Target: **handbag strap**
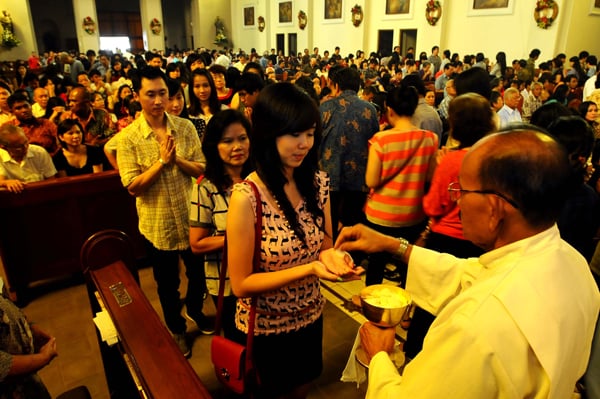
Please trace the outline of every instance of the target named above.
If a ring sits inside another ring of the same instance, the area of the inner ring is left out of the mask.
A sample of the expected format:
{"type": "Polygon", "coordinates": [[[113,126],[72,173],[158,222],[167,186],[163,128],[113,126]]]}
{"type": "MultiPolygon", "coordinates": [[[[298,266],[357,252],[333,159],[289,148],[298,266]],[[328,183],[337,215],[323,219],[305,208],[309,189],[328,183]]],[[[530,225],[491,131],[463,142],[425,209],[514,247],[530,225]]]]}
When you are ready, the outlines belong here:
{"type": "MultiPolygon", "coordinates": [[[[260,253],[262,234],[262,200],[256,184],[250,180],[245,180],[253,190],[256,201],[256,218],[254,240],[253,267],[253,273],[259,272],[260,268],[260,253]]],[[[225,239],[223,251],[223,258],[221,268],[219,275],[219,286],[217,310],[217,314],[215,326],[215,334],[219,336],[222,325],[222,315],[223,307],[225,282],[228,264],[227,239],[227,235],[225,232],[225,239]]],[[[248,321],[248,330],[246,348],[246,370],[252,369],[252,350],[254,334],[256,307],[257,298],[254,295],[251,299],[251,303],[248,321]]]]}

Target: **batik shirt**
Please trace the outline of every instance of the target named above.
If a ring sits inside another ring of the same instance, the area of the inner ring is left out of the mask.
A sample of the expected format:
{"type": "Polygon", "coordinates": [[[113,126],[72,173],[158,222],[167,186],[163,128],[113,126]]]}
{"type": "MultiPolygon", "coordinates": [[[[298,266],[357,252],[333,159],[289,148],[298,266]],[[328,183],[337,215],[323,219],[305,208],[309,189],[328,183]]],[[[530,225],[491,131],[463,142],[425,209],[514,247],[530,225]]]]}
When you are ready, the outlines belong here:
{"type": "Polygon", "coordinates": [[[377,113],[373,105],[357,97],[356,92],[349,90],[344,90],[341,95],[321,104],[320,108],[323,124],[323,138],[320,149],[320,168],[329,174],[331,181],[330,190],[334,192],[347,191],[368,191],[365,181],[365,177],[368,154],[368,141],[379,129],[377,113]]]}

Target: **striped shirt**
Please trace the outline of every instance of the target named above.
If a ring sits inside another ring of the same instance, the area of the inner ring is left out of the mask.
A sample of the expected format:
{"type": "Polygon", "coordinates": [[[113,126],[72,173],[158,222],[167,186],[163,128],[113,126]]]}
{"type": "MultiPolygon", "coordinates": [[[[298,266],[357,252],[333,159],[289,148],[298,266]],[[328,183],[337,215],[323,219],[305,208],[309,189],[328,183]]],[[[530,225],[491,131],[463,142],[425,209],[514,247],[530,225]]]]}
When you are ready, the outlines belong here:
{"type": "Polygon", "coordinates": [[[422,221],[425,217],[422,205],[425,184],[430,163],[435,155],[438,147],[438,139],[435,133],[425,130],[419,130],[399,132],[392,130],[378,132],[369,142],[370,146],[374,149],[381,163],[381,183],[378,188],[371,189],[369,197],[365,206],[365,213],[369,221],[381,226],[392,227],[405,227],[414,225],[422,221]]]}
{"type": "MultiPolygon", "coordinates": [[[[226,191],[218,190],[216,186],[208,179],[204,178],[198,183],[194,184],[191,197],[190,214],[190,226],[208,229],[211,236],[221,236],[225,234],[228,206],[231,195],[231,189],[226,191]]],[[[204,268],[205,272],[207,289],[211,295],[217,296],[219,287],[219,275],[221,267],[223,251],[219,250],[204,255],[204,268]]],[[[226,276],[224,296],[232,295],[228,276],[226,276]]]]}
{"type": "MultiPolygon", "coordinates": [[[[193,182],[192,178],[176,165],[164,165],[158,177],[151,186],[136,198],[140,233],[145,237],[159,250],[183,250],[189,248],[189,203],[193,182]]],[[[143,116],[121,131],[117,146],[117,160],[122,183],[126,188],[141,174],[157,162],[160,157],[160,145],[155,134],[143,116]]],[[[176,155],[190,161],[206,163],[197,134],[191,122],[185,119],[165,114],[167,119],[167,128],[175,140],[176,155]]]]}

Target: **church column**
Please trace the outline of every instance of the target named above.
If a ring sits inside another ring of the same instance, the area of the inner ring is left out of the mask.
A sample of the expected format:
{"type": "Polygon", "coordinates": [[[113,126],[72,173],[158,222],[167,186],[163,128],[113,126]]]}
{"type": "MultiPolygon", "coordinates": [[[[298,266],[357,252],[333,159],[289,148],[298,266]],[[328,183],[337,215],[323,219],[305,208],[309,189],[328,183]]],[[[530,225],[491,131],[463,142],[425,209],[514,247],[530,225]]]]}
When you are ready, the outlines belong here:
{"type": "Polygon", "coordinates": [[[151,52],[153,49],[165,51],[164,28],[164,23],[162,11],[162,5],[161,0],[140,0],[140,11],[143,34],[145,48],[151,52]]]}
{"type": "Polygon", "coordinates": [[[75,26],[78,42],[80,52],[84,53],[89,49],[93,50],[97,53],[100,47],[98,24],[98,19],[96,9],[95,1],[90,1],[72,0],[75,22],[75,26]]]}

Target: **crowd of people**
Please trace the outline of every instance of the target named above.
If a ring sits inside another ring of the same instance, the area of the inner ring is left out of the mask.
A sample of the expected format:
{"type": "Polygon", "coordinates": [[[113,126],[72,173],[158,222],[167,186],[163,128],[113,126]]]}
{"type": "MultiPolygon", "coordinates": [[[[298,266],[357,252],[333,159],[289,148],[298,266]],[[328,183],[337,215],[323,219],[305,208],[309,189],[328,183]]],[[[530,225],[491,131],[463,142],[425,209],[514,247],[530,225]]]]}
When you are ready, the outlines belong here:
{"type": "MultiPolygon", "coordinates": [[[[366,269],[366,286],[394,279],[414,296],[416,307],[404,347],[409,362],[401,378],[387,356],[395,331],[367,323],[360,328],[361,342],[371,360],[368,397],[445,397],[449,389],[459,397],[566,397],[586,371],[599,308],[600,250],[595,250],[600,222],[600,125],[597,112],[600,96],[596,57],[584,51],[568,59],[563,53],[543,63],[539,49],[508,65],[503,51],[491,62],[482,54],[460,56],[434,46],[429,54],[401,53],[398,46],[387,56],[360,51],[344,56],[315,48],[289,57],[275,51],[169,51],[167,57],[158,50],[137,55],[48,53],[15,63],[15,76],[0,76],[0,186],[18,195],[35,181],[117,169],[124,187],[136,198],[139,226],[153,270],[165,323],[185,357],[191,355],[186,317],[204,334],[213,334],[213,320],[203,313],[203,301],[210,294],[216,305],[220,268],[229,265],[222,316],[224,335],[245,344],[252,298],[256,302],[255,361],[260,378],[259,397],[307,397],[311,382],[322,373],[323,298],[319,282],[357,280],[366,269]],[[262,210],[259,272],[253,269],[253,237],[258,205],[262,210]],[[185,299],[181,301],[179,269],[181,259],[189,282],[185,299]]],[[[591,395],[597,388],[598,374],[583,383],[591,395]]],[[[592,361],[588,375],[599,372],[592,361]]]]}

